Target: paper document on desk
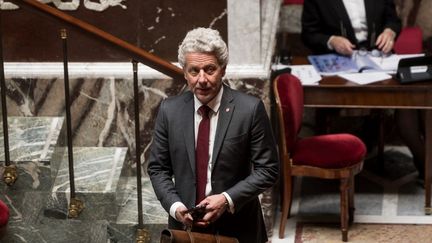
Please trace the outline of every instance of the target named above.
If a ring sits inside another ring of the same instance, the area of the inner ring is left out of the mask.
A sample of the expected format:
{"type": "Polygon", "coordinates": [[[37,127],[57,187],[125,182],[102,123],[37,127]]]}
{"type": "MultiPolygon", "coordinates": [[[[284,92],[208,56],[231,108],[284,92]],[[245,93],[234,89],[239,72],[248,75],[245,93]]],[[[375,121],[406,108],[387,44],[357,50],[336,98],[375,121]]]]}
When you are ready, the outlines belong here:
{"type": "Polygon", "coordinates": [[[358,84],[367,84],[375,82],[384,80],[392,78],[390,77],[392,76],[384,72],[367,72],[365,73],[351,73],[341,74],[337,75],[352,82],[354,82],[358,84]]]}
{"type": "Polygon", "coordinates": [[[399,61],[404,58],[408,58],[415,57],[424,56],[425,54],[423,53],[421,54],[392,54],[388,56],[382,57],[375,57],[371,56],[370,59],[375,63],[384,71],[388,73],[392,73],[392,74],[396,73],[398,66],[399,61]]]}
{"type": "Polygon", "coordinates": [[[303,85],[311,85],[318,84],[318,83],[322,78],[312,65],[291,65],[290,68],[291,68],[291,72],[294,76],[298,77],[303,85]]]}
{"type": "Polygon", "coordinates": [[[291,70],[291,74],[295,76],[300,80],[303,85],[313,85],[318,84],[318,83],[322,78],[312,65],[288,65],[276,64],[278,65],[273,65],[272,69],[275,70],[280,70],[286,68],[290,68],[291,70]]]}

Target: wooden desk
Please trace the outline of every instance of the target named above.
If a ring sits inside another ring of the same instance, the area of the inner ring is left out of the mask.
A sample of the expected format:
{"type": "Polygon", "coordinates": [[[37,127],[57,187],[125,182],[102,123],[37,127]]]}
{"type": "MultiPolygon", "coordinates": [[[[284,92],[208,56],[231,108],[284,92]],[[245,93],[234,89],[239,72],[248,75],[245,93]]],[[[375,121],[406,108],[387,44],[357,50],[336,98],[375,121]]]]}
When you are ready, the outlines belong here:
{"type": "Polygon", "coordinates": [[[432,82],[425,82],[401,85],[398,81],[391,79],[378,82],[366,85],[359,85],[336,76],[325,77],[320,81],[319,85],[308,85],[304,86],[304,103],[306,107],[330,107],[353,108],[386,108],[409,109],[426,109],[425,123],[426,125],[425,138],[426,142],[425,171],[425,214],[432,214],[431,202],[432,146],[432,82]]]}

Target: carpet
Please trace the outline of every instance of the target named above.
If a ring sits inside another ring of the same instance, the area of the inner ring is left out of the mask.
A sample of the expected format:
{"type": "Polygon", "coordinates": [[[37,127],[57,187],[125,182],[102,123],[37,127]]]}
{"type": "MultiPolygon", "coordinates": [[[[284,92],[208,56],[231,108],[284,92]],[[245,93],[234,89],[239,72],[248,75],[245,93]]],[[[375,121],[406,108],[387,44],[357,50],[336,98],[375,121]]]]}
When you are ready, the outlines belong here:
{"type": "MultiPolygon", "coordinates": [[[[355,223],[349,228],[348,237],[348,242],[375,243],[421,243],[432,242],[432,225],[418,224],[377,224],[355,223]]],[[[307,223],[298,222],[296,229],[295,243],[325,243],[342,242],[339,224],[307,223]]]]}

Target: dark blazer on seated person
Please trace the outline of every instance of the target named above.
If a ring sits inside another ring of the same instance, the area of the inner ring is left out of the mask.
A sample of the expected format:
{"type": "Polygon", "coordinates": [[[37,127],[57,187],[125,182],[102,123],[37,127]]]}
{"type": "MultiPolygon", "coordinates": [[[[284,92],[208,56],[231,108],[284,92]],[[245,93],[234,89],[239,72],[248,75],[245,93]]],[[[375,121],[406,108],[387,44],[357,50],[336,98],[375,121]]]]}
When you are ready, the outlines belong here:
{"type": "MultiPolygon", "coordinates": [[[[349,16],[342,0],[305,0],[303,5],[302,22],[302,30],[301,37],[304,44],[316,54],[333,52],[327,46],[328,39],[333,35],[343,36],[342,32],[342,28],[345,30],[347,39],[357,47],[359,43],[356,38],[349,16]]],[[[391,28],[397,35],[400,31],[401,27],[401,23],[396,13],[394,2],[393,0],[364,0],[367,23],[368,31],[368,38],[364,47],[368,48],[373,48],[377,37],[382,33],[385,28],[391,28]]]]}

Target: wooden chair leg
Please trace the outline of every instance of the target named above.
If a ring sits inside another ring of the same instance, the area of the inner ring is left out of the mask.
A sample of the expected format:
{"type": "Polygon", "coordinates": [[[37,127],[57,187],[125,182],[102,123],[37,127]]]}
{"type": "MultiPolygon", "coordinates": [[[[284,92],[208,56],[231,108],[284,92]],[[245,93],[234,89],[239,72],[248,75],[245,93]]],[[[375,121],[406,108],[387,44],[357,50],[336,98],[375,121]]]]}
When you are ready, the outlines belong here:
{"type": "Polygon", "coordinates": [[[7,225],[0,227],[0,240],[3,238],[6,233],[7,229],[7,225]]]}
{"type": "Polygon", "coordinates": [[[347,240],[348,242],[348,211],[349,191],[348,193],[349,187],[349,178],[342,178],[340,182],[340,209],[341,223],[342,241],[346,242],[347,240]]]}
{"type": "Polygon", "coordinates": [[[290,214],[290,212],[292,201],[292,181],[293,179],[291,175],[287,173],[288,174],[284,176],[283,182],[284,180],[283,187],[282,208],[282,212],[280,222],[279,233],[279,237],[280,239],[284,238],[285,225],[290,214]]]}
{"type": "MultiPolygon", "coordinates": [[[[286,160],[289,161],[289,157],[288,159],[281,155],[280,158],[281,161],[280,174],[279,178],[283,178],[280,180],[279,181],[279,188],[280,186],[279,195],[279,199],[280,197],[279,204],[279,205],[281,213],[284,208],[284,204],[283,204],[285,200],[284,198],[286,194],[285,191],[286,177],[287,179],[288,173],[287,169],[288,171],[287,165],[288,167],[286,160]]],[[[281,148],[278,149],[282,150],[281,148]]]]}
{"type": "Polygon", "coordinates": [[[286,175],[285,176],[284,168],[281,168],[280,175],[279,179],[280,178],[284,178],[281,180],[279,180],[279,188],[280,186],[279,195],[279,199],[280,197],[279,203],[280,211],[282,212],[284,208],[284,206],[283,204],[285,200],[284,198],[285,194],[284,190],[285,186],[285,179],[284,179],[286,175]]]}
{"type": "Polygon", "coordinates": [[[349,202],[348,200],[349,208],[349,225],[353,224],[354,218],[355,205],[354,201],[355,183],[355,179],[354,175],[350,177],[349,186],[349,202]]]}

